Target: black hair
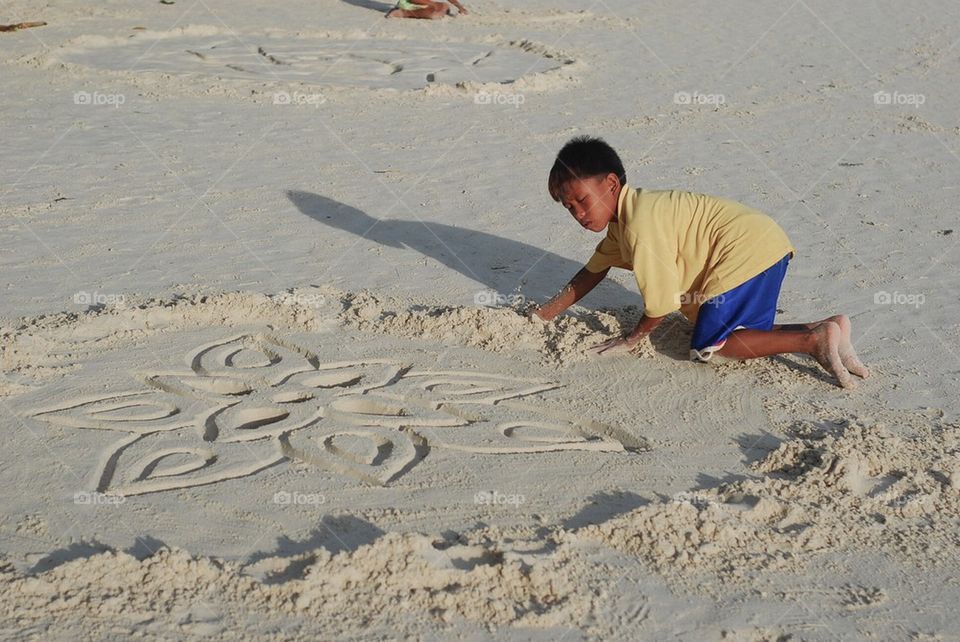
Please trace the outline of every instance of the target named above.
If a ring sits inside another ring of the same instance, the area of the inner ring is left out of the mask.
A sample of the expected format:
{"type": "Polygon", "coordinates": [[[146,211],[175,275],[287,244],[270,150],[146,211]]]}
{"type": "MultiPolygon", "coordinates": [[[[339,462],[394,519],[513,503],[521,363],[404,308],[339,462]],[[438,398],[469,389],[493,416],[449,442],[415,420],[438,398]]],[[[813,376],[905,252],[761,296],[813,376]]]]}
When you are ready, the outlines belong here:
{"type": "Polygon", "coordinates": [[[622,162],[615,150],[602,139],[588,136],[578,136],[568,141],[560,150],[548,177],[548,189],[551,196],[558,202],[561,197],[560,192],[566,184],[572,180],[593,177],[604,177],[613,172],[619,179],[622,186],[626,183],[626,176],[622,162]]]}

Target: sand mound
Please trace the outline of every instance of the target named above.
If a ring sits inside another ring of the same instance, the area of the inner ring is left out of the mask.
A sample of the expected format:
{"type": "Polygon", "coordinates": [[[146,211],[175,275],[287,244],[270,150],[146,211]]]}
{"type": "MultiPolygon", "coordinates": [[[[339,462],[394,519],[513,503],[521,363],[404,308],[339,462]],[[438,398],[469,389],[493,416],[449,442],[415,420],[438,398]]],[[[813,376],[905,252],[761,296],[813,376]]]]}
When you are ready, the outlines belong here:
{"type": "MultiPolygon", "coordinates": [[[[621,331],[620,323],[614,315],[606,312],[597,312],[584,319],[568,316],[560,317],[549,324],[530,320],[519,307],[414,306],[401,301],[389,302],[369,293],[362,292],[355,294],[346,294],[341,299],[343,309],[339,317],[343,324],[360,330],[407,338],[425,338],[477,347],[494,352],[513,351],[519,349],[531,350],[541,354],[545,363],[564,363],[582,360],[588,357],[585,349],[607,339],[621,331]]],[[[640,350],[649,348],[645,341],[640,350]]]]}
{"type": "MultiPolygon", "coordinates": [[[[128,297],[120,305],[25,318],[0,327],[0,365],[10,378],[0,388],[0,395],[17,394],[30,389],[24,381],[17,382],[16,377],[39,379],[68,374],[84,356],[136,342],[144,337],[187,329],[214,326],[232,327],[262,325],[272,328],[309,332],[330,331],[340,326],[405,338],[421,338],[477,347],[493,352],[524,350],[536,352],[534,358],[549,365],[587,359],[584,349],[620,332],[620,324],[613,314],[598,312],[583,318],[565,316],[548,325],[530,321],[518,308],[502,308],[423,305],[401,300],[388,301],[368,293],[349,293],[331,289],[307,288],[270,295],[248,292],[182,295],[167,299],[128,297]]],[[[653,354],[646,342],[638,350],[643,354],[653,354]]]]}
{"type": "Polygon", "coordinates": [[[682,494],[671,502],[645,506],[601,525],[586,528],[584,533],[614,547],[640,556],[662,573],[676,577],[710,571],[723,583],[743,581],[765,568],[798,569],[809,555],[826,550],[836,551],[853,547],[908,557],[911,563],[929,567],[943,561],[960,543],[957,528],[960,518],[960,425],[930,424],[915,419],[911,436],[896,436],[882,424],[852,423],[829,431],[819,427],[801,426],[797,438],[786,442],[753,467],[763,478],[724,484],[717,488],[682,494]],[[934,542],[938,536],[948,541],[934,542]]]}
{"type": "MultiPolygon", "coordinates": [[[[206,634],[217,632],[221,616],[242,612],[265,616],[273,614],[304,615],[331,631],[342,630],[347,621],[354,629],[404,612],[441,622],[462,618],[488,625],[573,626],[591,605],[584,591],[575,590],[573,575],[583,569],[567,546],[556,542],[552,553],[524,553],[524,545],[491,540],[492,532],[477,532],[467,541],[434,540],[419,534],[388,534],[373,543],[333,555],[321,548],[291,559],[269,559],[258,562],[257,567],[297,568],[298,577],[282,578],[282,571],[267,580],[256,579],[238,564],[194,556],[182,550],[164,548],[142,561],[126,553],[110,551],[67,562],[37,575],[20,573],[7,563],[0,568],[0,591],[3,619],[24,628],[42,620],[49,626],[68,621],[88,635],[151,623],[179,624],[183,633],[206,634]],[[197,616],[197,607],[214,604],[216,615],[197,616]]],[[[529,549],[544,549],[544,541],[530,543],[529,549]]]]}
{"type": "MultiPolygon", "coordinates": [[[[352,612],[360,619],[395,607],[427,612],[442,619],[461,617],[496,625],[554,626],[573,623],[587,606],[571,577],[571,553],[564,547],[551,554],[526,555],[516,550],[505,550],[494,544],[477,542],[451,545],[447,542],[435,542],[421,535],[389,534],[377,542],[351,553],[332,556],[323,552],[311,566],[299,589],[298,605],[312,612],[352,612]]],[[[545,542],[530,542],[530,549],[542,549],[545,542]]]]}

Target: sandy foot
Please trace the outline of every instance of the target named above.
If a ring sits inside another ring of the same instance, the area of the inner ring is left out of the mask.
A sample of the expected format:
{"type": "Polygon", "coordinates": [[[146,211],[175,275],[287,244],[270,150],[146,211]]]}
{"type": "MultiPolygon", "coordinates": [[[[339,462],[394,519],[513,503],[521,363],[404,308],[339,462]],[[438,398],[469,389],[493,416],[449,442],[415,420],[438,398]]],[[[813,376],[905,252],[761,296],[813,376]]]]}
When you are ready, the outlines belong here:
{"type": "Polygon", "coordinates": [[[840,347],[843,340],[843,333],[840,326],[832,321],[826,321],[813,330],[817,343],[816,347],[812,353],[821,366],[836,378],[841,386],[848,389],[857,388],[856,384],[845,367],[840,355],[840,347]]]}
{"type": "Polygon", "coordinates": [[[851,322],[847,316],[842,314],[833,316],[824,321],[836,323],[840,328],[842,336],[839,348],[839,353],[842,364],[850,373],[865,379],[870,376],[870,372],[859,359],[851,342],[851,322]]]}

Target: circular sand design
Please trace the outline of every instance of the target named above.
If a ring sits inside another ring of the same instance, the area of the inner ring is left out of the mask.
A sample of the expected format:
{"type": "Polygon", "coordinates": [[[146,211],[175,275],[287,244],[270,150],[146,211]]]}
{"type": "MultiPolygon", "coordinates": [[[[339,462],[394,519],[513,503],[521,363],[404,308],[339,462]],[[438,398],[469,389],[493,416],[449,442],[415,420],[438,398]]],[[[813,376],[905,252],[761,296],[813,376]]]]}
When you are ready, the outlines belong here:
{"type": "Polygon", "coordinates": [[[466,456],[496,457],[571,452],[620,453],[650,450],[645,438],[551,406],[541,394],[565,388],[564,382],[473,367],[442,368],[420,361],[405,341],[392,341],[390,349],[364,355],[354,349],[342,350],[342,335],[322,332],[321,316],[330,318],[339,301],[357,302],[358,297],[330,297],[329,310],[292,305],[281,298],[239,293],[172,305],[143,305],[83,318],[84,331],[77,332],[76,322],[54,326],[44,349],[68,352],[72,363],[85,362],[84,374],[66,376],[58,393],[48,386],[16,401],[24,419],[52,429],[113,437],[90,460],[89,483],[77,491],[123,497],[206,486],[252,476],[290,461],[306,464],[340,481],[353,479],[370,486],[388,486],[416,468],[430,453],[457,461],[466,456]],[[119,348],[134,332],[145,338],[162,333],[148,350],[149,367],[119,348]],[[244,324],[244,331],[222,329],[202,339],[176,329],[198,324],[208,332],[232,318],[244,324]],[[93,383],[88,376],[105,368],[128,374],[113,383],[93,383]],[[159,353],[181,352],[180,358],[161,359],[159,353]]]}
{"type": "Polygon", "coordinates": [[[62,61],[118,72],[151,72],[208,76],[219,79],[242,79],[382,89],[418,89],[434,83],[511,83],[523,76],[545,72],[560,66],[562,62],[529,46],[496,45],[476,43],[354,38],[207,34],[173,32],[169,33],[145,33],[126,39],[80,39],[61,53],[62,61]]]}

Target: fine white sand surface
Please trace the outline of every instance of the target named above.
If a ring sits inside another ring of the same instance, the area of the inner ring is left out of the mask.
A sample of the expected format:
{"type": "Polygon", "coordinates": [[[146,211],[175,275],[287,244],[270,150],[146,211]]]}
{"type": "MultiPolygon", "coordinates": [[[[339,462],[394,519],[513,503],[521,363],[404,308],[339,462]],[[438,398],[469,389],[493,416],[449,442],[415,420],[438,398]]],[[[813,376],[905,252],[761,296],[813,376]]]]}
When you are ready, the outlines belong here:
{"type": "Polygon", "coordinates": [[[0,25],[41,20],[47,25],[0,33],[0,417],[0,639],[819,640],[960,640],[960,349],[960,219],[960,5],[946,0],[861,2],[467,1],[470,14],[433,21],[385,20],[383,0],[101,2],[12,0],[0,6],[0,25]],[[618,271],[556,322],[533,323],[524,311],[551,296],[582,266],[601,237],[581,229],[546,193],[546,176],[562,143],[579,134],[602,136],[620,152],[631,186],[702,192],[738,200],[776,218],[796,247],[779,302],[779,321],[793,323],[849,314],[855,347],[874,375],[845,391],[806,355],[695,364],[688,360],[691,325],[673,315],[631,354],[598,359],[586,349],[634,327],[644,308],[631,273],[618,271]]]}

